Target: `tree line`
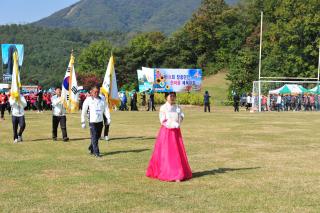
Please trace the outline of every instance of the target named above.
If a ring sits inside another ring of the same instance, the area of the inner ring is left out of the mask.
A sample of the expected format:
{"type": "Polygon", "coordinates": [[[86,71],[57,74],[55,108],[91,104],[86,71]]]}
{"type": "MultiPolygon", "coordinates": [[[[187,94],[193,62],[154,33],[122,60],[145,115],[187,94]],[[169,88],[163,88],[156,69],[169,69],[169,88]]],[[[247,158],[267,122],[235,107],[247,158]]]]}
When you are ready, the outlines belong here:
{"type": "Polygon", "coordinates": [[[276,76],[317,77],[317,72],[320,18],[320,0],[267,0],[243,0],[231,7],[222,0],[203,0],[201,6],[187,23],[174,33],[168,36],[160,32],[135,33],[130,35],[117,32],[110,33],[86,32],[75,30],[50,29],[27,26],[0,26],[0,43],[17,42],[24,43],[26,47],[26,73],[21,76],[28,82],[36,79],[46,86],[51,86],[60,82],[64,74],[69,58],[70,50],[74,47],[76,55],[76,66],[81,83],[86,84],[96,81],[102,81],[111,52],[115,55],[117,76],[120,87],[131,89],[137,86],[136,70],[143,66],[152,67],[181,68],[202,68],[205,76],[216,73],[223,69],[228,71],[227,79],[231,82],[230,89],[242,92],[247,92],[251,90],[253,80],[258,80],[258,68],[260,25],[260,11],[264,11],[262,69],[262,76],[276,76]],[[89,78],[90,82],[84,81],[89,78]]]}

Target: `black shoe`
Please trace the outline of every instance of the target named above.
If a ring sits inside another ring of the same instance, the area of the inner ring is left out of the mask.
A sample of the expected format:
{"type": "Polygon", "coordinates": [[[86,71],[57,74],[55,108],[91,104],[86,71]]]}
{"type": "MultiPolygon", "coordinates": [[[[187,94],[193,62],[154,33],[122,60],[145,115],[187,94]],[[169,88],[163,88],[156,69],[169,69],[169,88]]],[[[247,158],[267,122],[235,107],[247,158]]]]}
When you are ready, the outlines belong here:
{"type": "Polygon", "coordinates": [[[65,138],[63,138],[64,143],[65,142],[69,141],[69,138],[67,137],[65,138]]]}
{"type": "Polygon", "coordinates": [[[99,154],[95,154],[93,155],[97,158],[101,158],[102,156],[99,154]]]}
{"type": "Polygon", "coordinates": [[[57,138],[55,137],[51,139],[54,141],[57,141],[57,138]]]}

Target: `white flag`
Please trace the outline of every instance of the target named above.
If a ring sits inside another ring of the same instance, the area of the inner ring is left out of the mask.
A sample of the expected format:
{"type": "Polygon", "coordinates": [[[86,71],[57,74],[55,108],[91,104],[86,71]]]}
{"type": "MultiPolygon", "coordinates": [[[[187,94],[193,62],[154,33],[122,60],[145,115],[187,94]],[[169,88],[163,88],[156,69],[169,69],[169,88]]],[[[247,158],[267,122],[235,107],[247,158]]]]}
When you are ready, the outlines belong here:
{"type": "Polygon", "coordinates": [[[20,102],[20,91],[21,85],[19,72],[18,57],[18,53],[16,50],[13,54],[13,60],[14,60],[12,76],[12,80],[10,92],[10,98],[15,100],[16,102],[20,102]]]}
{"type": "Polygon", "coordinates": [[[108,101],[109,108],[111,109],[115,106],[119,104],[120,101],[118,93],[118,89],[117,84],[115,71],[114,64],[114,57],[112,56],[111,55],[108,65],[104,79],[103,84],[101,88],[101,93],[103,93],[106,98],[106,101],[108,101]]]}
{"type": "Polygon", "coordinates": [[[62,86],[62,90],[61,97],[63,98],[63,102],[65,109],[66,107],[67,112],[74,112],[78,110],[79,108],[79,103],[78,96],[79,96],[77,83],[74,66],[74,57],[72,53],[71,56],[69,64],[63,81],[62,86]]]}

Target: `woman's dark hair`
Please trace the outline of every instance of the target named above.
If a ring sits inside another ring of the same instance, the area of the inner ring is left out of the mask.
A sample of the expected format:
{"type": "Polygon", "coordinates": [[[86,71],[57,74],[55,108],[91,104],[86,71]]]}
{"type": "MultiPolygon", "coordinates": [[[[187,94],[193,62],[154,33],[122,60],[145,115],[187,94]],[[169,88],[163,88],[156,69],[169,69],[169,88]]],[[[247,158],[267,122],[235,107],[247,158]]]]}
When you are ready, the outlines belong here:
{"type": "Polygon", "coordinates": [[[176,92],[165,92],[165,98],[167,98],[170,94],[174,94],[174,96],[176,96],[176,92]]]}

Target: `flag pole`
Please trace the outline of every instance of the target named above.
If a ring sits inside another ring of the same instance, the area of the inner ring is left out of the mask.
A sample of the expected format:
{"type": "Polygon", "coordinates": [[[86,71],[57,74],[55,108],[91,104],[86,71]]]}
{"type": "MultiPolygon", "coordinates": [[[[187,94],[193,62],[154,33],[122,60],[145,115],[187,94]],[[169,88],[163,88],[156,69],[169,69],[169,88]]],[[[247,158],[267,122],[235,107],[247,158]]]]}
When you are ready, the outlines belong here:
{"type": "Polygon", "coordinates": [[[261,93],[261,68],[262,64],[261,60],[262,56],[262,44],[263,28],[263,11],[261,11],[261,16],[260,37],[259,59],[259,79],[258,84],[259,84],[258,88],[259,86],[258,97],[258,107],[259,107],[258,111],[261,112],[261,97],[260,99],[261,93]]]}
{"type": "Polygon", "coordinates": [[[320,44],[319,42],[319,46],[318,49],[319,47],[318,60],[318,69],[317,84],[317,90],[316,94],[317,92],[316,96],[317,98],[317,104],[318,102],[317,106],[317,110],[319,110],[320,103],[319,102],[319,82],[320,78],[319,80],[320,76],[320,44]]]}

